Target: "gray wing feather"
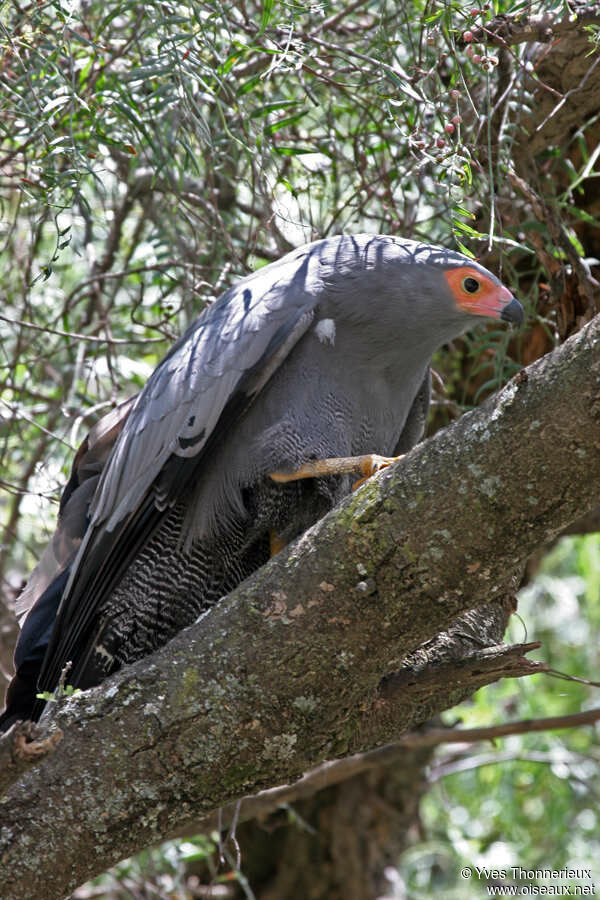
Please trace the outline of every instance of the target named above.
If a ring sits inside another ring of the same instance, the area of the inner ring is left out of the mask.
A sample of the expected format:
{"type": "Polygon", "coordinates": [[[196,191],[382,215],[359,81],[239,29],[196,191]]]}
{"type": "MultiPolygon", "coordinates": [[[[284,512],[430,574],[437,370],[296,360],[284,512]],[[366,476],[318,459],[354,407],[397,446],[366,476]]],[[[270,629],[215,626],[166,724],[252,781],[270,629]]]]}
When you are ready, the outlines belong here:
{"type": "Polygon", "coordinates": [[[310,247],[289,256],[276,265],[250,276],[225,294],[192,325],[159,365],[136,401],[102,473],[90,511],[91,520],[72,565],[39,678],[39,685],[55,685],[66,660],[73,658],[79,644],[90,640],[90,630],[99,603],[119,582],[128,565],[159,524],[167,504],[175,501],[194,471],[212,434],[228,428],[240,416],[310,325],[319,294],[318,254],[310,247]]]}
{"type": "Polygon", "coordinates": [[[105,520],[109,531],[137,508],[170,457],[195,457],[200,453],[213,433],[228,401],[241,387],[246,394],[257,393],[309,327],[317,297],[318,272],[313,270],[317,263],[309,252],[293,254],[284,266],[269,266],[268,276],[261,278],[260,270],[242,281],[208,309],[175,345],[153,374],[139,397],[119,438],[103,475],[91,509],[93,525],[105,520]]]}
{"type": "Polygon", "coordinates": [[[78,551],[87,527],[89,506],[104,467],[120,430],[136,398],[132,397],[115,407],[94,425],[82,443],[75,457],[70,478],[62,497],[57,527],[54,533],[16,602],[15,613],[22,628],[28,613],[52,581],[71,564],[78,551]]]}
{"type": "Polygon", "coordinates": [[[400,455],[408,452],[422,439],[427,421],[427,417],[429,409],[431,396],[431,369],[428,365],[426,374],[413,402],[404,425],[403,430],[394,451],[394,455],[400,455]]]}

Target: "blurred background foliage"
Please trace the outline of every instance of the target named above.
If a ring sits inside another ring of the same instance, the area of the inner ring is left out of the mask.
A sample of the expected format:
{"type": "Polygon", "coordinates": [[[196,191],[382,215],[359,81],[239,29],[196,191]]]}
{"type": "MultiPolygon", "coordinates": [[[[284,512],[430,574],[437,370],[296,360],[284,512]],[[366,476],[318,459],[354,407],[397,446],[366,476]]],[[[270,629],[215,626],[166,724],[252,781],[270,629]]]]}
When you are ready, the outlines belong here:
{"type": "MultiPolygon", "coordinates": [[[[498,0],[480,7],[450,0],[356,0],[350,4],[238,0],[231,2],[99,2],[95,0],[35,0],[0,4],[0,284],[0,501],[1,666],[8,673],[15,634],[12,603],[54,527],[57,503],[75,449],[92,423],[115,402],[138,391],[171,342],[205,305],[237,278],[304,242],[343,231],[399,234],[464,250],[498,271],[527,307],[527,322],[520,332],[485,327],[437,354],[431,432],[459,415],[584,324],[599,309],[592,276],[600,256],[598,17],[568,33],[568,22],[587,4],[498,0]],[[552,42],[527,26],[539,16],[567,25],[552,42]],[[504,15],[514,24],[499,43],[487,39],[504,15]]],[[[389,881],[390,896],[477,894],[478,884],[455,883],[460,864],[513,860],[528,866],[597,856],[598,747],[589,731],[509,738],[486,751],[486,765],[471,751],[432,762],[432,789],[423,802],[423,843],[418,843],[389,881]]],[[[591,679],[598,670],[600,547],[596,536],[558,543],[522,596],[520,610],[530,639],[542,638],[544,657],[557,669],[591,679]]],[[[470,725],[574,711],[592,703],[588,686],[540,676],[493,686],[453,713],[470,725]]],[[[139,886],[114,890],[139,896],[150,866],[159,896],[187,896],[185,858],[208,855],[204,837],[127,864],[121,875],[139,886]]],[[[520,641],[522,626],[514,619],[511,638],[520,641]]],[[[238,872],[239,891],[252,891],[238,872]]]]}
{"type": "MultiPolygon", "coordinates": [[[[430,769],[431,789],[422,803],[423,828],[427,839],[406,853],[400,866],[407,897],[484,897],[483,884],[475,877],[466,881],[458,875],[464,866],[508,869],[508,878],[496,883],[515,884],[526,879],[512,877],[511,866],[531,870],[589,869],[593,877],[531,878],[536,885],[598,885],[600,878],[600,744],[592,729],[575,729],[508,737],[487,745],[439,751],[430,769]]],[[[543,560],[535,580],[519,592],[519,617],[513,617],[507,637],[509,641],[541,640],[544,647],[534,655],[545,660],[557,673],[598,680],[600,624],[600,534],[563,538],[543,560]]],[[[541,674],[526,679],[501,681],[478,692],[472,700],[446,714],[446,721],[459,721],[463,727],[482,727],[492,722],[565,715],[597,706],[597,691],[582,683],[541,674]]]]}

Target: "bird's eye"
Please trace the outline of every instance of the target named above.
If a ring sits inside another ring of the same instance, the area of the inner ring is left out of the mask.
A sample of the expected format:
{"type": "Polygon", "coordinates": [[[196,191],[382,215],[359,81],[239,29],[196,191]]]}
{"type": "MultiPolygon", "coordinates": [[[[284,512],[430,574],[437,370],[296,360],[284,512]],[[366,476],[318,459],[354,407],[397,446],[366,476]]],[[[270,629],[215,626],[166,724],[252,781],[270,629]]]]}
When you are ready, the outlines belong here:
{"type": "Polygon", "coordinates": [[[480,283],[475,277],[467,276],[462,281],[462,286],[465,291],[470,294],[476,294],[480,288],[480,283]]]}

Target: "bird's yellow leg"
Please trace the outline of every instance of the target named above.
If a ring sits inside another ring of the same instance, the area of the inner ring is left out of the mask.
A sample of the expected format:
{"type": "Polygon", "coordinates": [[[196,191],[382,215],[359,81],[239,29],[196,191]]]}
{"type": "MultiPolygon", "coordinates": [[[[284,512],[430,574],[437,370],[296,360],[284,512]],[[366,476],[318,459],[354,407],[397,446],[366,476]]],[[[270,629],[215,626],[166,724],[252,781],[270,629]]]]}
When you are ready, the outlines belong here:
{"type": "Polygon", "coordinates": [[[295,471],[291,473],[279,472],[270,473],[269,477],[279,483],[284,483],[305,478],[310,478],[328,475],[351,474],[359,474],[363,477],[353,484],[353,491],[375,473],[400,459],[402,457],[386,457],[375,454],[366,454],[362,456],[338,458],[332,458],[308,461],[295,471]]]}
{"type": "Polygon", "coordinates": [[[286,545],[286,543],[275,530],[276,529],[271,529],[269,533],[270,539],[270,556],[271,558],[278,554],[286,545]]]}

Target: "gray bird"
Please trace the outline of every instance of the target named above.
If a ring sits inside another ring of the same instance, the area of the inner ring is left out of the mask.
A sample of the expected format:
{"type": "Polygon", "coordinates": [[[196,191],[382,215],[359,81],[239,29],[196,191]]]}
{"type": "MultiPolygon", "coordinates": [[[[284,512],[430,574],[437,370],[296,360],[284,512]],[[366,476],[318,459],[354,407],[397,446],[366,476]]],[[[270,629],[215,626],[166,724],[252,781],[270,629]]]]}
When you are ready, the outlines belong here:
{"type": "Polygon", "coordinates": [[[397,237],[360,235],[329,238],[309,244],[244,278],[206,309],[171,349],[139,393],[96,425],[78,452],[61,504],[57,532],[26,588],[17,609],[24,623],[15,656],[16,670],[0,728],[19,718],[38,717],[44,704],[35,701],[35,690],[55,690],[66,661],[73,662],[67,682],[82,689],[98,683],[111,672],[154,651],[264,563],[275,550],[304,531],[351,489],[351,472],[366,476],[387,462],[370,454],[396,455],[406,452],[421,438],[430,398],[430,359],[435,350],[486,317],[521,323],[524,311],[512,295],[488,270],[458,253],[397,237]]]}

